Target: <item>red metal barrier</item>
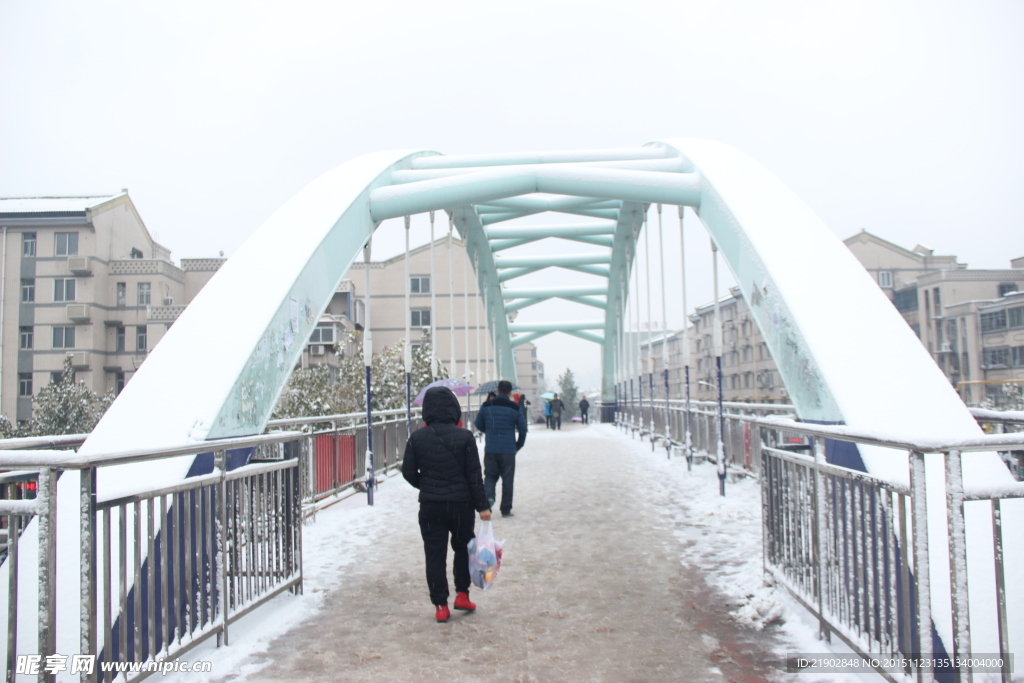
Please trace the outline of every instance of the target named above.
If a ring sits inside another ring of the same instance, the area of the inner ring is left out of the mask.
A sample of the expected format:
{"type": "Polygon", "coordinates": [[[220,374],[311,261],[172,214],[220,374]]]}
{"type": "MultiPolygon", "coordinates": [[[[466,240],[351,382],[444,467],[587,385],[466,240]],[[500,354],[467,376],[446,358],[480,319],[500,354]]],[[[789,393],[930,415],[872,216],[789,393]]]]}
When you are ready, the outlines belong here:
{"type": "Polygon", "coordinates": [[[354,435],[320,434],[315,437],[315,464],[314,495],[319,495],[333,490],[354,480],[355,468],[356,439],[354,435]]]}

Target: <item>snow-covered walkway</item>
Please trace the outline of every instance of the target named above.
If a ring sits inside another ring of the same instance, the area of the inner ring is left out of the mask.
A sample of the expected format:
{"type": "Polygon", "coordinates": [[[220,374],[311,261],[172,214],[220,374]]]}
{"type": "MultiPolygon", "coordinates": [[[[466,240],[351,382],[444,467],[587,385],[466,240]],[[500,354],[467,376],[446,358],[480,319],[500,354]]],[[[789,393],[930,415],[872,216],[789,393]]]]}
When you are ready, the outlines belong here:
{"type": "MultiPolygon", "coordinates": [[[[558,432],[534,428],[517,460],[515,518],[495,517],[495,533],[506,542],[505,560],[494,588],[471,593],[479,608],[475,614],[455,613],[448,624],[435,624],[424,580],[422,547],[416,520],[416,492],[398,475],[380,486],[372,509],[359,494],[321,511],[304,535],[305,595],[282,595],[232,627],[230,647],[217,649],[210,642],[188,653],[188,660],[212,660],[214,681],[250,681],[723,681],[798,680],[783,673],[785,651],[821,651],[808,638],[809,630],[787,614],[776,592],[762,585],[760,563],[760,502],[756,484],[748,480],[729,485],[728,497],[720,498],[713,464],[698,466],[688,475],[684,461],[666,456],[606,425],[570,425],[558,432]]],[[[196,680],[187,674],[177,674],[179,681],[196,680]]]]}

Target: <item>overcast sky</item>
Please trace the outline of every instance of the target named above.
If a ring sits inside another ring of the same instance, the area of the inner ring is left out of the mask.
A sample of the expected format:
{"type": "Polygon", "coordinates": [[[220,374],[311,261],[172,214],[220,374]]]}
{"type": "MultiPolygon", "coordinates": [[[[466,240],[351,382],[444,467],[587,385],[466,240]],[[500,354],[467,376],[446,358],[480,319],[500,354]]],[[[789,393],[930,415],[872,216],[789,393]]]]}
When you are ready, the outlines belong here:
{"type": "MultiPolygon", "coordinates": [[[[843,239],[863,228],[906,247],[923,244],[977,267],[1003,268],[1024,250],[1024,5],[1020,0],[807,2],[791,1],[469,2],[137,2],[0,0],[0,196],[107,194],[127,187],[147,226],[176,258],[230,254],[284,201],[322,173],[363,153],[387,149],[431,149],[447,154],[632,146],[668,137],[711,137],[735,145],[777,174],[843,239]]],[[[568,366],[596,382],[597,347],[554,335],[537,342],[550,379],[568,366]]],[[[710,298],[708,278],[694,266],[690,306],[710,298]]],[[[708,241],[694,220],[687,244],[708,241]]],[[[554,304],[531,319],[564,315],[554,304]]],[[[682,320],[682,310],[669,313],[669,324],[682,320]]],[[[670,241],[677,259],[677,226],[670,241]]]]}

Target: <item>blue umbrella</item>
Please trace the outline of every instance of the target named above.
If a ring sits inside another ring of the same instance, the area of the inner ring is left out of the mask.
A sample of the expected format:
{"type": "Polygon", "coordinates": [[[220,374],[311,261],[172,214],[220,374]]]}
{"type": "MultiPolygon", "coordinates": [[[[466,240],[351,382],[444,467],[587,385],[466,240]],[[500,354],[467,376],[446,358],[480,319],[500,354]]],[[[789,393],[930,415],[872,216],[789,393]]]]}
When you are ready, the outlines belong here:
{"type": "Polygon", "coordinates": [[[433,387],[442,386],[451,389],[456,396],[463,396],[468,394],[472,391],[473,387],[467,383],[461,380],[453,378],[448,378],[435,381],[429,384],[420,391],[413,402],[414,405],[422,405],[425,394],[427,390],[433,387]]]}

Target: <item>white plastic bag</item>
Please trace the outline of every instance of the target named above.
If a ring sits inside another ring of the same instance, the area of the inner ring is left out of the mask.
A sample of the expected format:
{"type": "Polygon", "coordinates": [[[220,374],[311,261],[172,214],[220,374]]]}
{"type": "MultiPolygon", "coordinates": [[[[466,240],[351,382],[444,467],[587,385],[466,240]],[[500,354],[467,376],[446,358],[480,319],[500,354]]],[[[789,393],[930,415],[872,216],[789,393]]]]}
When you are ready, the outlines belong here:
{"type": "Polygon", "coordinates": [[[482,590],[485,590],[492,586],[501,564],[503,542],[496,541],[494,537],[491,522],[487,521],[481,523],[475,538],[468,543],[469,559],[469,567],[472,583],[482,590]]]}

